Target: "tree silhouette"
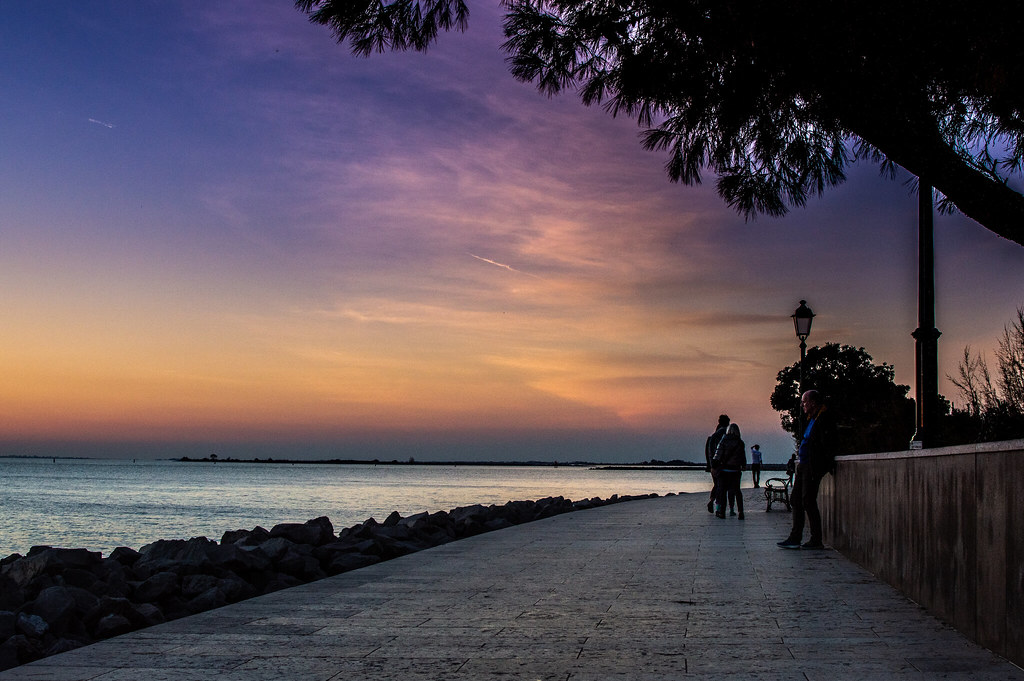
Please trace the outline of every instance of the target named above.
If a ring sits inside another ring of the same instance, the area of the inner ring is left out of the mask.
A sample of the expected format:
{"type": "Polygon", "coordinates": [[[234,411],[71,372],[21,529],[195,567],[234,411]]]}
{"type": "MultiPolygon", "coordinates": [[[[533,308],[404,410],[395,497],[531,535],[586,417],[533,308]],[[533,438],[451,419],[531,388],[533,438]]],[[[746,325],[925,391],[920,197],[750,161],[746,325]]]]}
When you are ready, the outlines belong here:
{"type": "Polygon", "coordinates": [[[1015,318],[1006,325],[995,350],[997,369],[995,382],[983,356],[966,346],[956,376],[946,376],[957,387],[964,405],[962,409],[953,409],[946,421],[947,440],[951,443],[990,441],[1024,437],[1024,306],[1017,309],[1015,318]]]}
{"type": "MultiPolygon", "coordinates": [[[[1024,196],[1007,183],[1024,165],[1024,5],[1016,0],[968,4],[951,0],[867,0],[853,4],[836,0],[795,0],[783,3],[743,0],[500,0],[506,11],[504,28],[511,72],[549,95],[574,89],[586,104],[602,104],[613,114],[630,115],[648,129],[644,137],[647,148],[669,151],[667,171],[673,181],[700,184],[705,168],[716,173],[718,194],[748,218],[760,213],[779,216],[845,179],[845,167],[858,158],[878,162],[886,172],[898,165],[935,186],[943,195],[940,207],[958,209],[998,235],[1024,245],[1024,196]]],[[[298,0],[295,6],[361,55],[384,50],[427,49],[442,31],[466,29],[469,12],[465,0],[298,0]]]]}
{"type": "MultiPolygon", "coordinates": [[[[906,450],[915,430],[915,402],[907,397],[909,386],[894,383],[894,367],[885,363],[877,366],[865,349],[832,343],[808,348],[804,366],[804,389],[816,389],[823,395],[836,420],[838,435],[836,455],[906,450]]],[[[778,383],[770,398],[771,407],[781,413],[782,428],[795,435],[800,395],[799,381],[800,367],[798,362],[780,371],[777,376],[778,383]]]]}

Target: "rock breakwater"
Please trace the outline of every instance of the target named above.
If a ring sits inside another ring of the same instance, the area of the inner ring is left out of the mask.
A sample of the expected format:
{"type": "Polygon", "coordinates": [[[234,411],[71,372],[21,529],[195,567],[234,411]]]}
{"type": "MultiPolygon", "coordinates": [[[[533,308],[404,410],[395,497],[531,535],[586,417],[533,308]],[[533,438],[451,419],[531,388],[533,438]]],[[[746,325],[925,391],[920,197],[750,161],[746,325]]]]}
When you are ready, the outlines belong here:
{"type": "Polygon", "coordinates": [[[573,501],[560,497],[487,506],[477,505],[404,517],[394,511],[381,523],[372,518],[336,533],[328,517],[315,518],[304,523],[283,523],[267,529],[225,531],[219,542],[204,537],[155,541],[136,550],[120,546],[104,558],[100,552],[44,546],[35,546],[25,555],[13,554],[0,561],[0,669],[9,668],[124,633],[362,567],[471,536],[569,512],[618,502],[657,497],[652,494],[573,501]]]}

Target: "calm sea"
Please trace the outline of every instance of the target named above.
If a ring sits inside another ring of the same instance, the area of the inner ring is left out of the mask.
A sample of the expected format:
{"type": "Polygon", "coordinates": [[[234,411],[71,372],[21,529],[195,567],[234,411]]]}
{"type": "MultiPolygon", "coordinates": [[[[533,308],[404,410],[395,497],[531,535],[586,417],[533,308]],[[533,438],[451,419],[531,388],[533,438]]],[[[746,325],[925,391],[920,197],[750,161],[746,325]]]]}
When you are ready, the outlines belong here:
{"type": "Polygon", "coordinates": [[[186,539],[200,535],[219,540],[224,531],[303,521],[327,515],[337,530],[373,517],[380,521],[394,510],[405,516],[476,504],[502,504],[511,500],[530,500],[559,495],[573,500],[620,495],[709,491],[709,476],[701,471],[665,470],[593,470],[583,467],[273,464],[186,463],[173,461],[0,459],[0,556],[27,552],[34,544],[86,549],[107,553],[119,546],[138,547],[158,539],[186,539]]]}

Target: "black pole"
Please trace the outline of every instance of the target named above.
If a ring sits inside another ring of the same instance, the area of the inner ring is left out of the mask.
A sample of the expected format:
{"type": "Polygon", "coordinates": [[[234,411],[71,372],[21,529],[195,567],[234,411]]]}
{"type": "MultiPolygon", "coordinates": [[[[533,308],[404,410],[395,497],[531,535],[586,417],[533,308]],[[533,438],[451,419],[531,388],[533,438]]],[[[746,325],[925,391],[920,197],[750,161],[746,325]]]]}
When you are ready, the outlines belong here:
{"type": "Polygon", "coordinates": [[[935,446],[938,399],[938,375],[937,342],[941,334],[935,327],[934,243],[933,196],[932,186],[923,178],[919,178],[919,276],[918,327],[914,332],[916,355],[916,387],[917,431],[913,439],[921,443],[920,447],[935,446]]]}
{"type": "Polygon", "coordinates": [[[803,423],[802,396],[804,392],[804,366],[806,354],[806,344],[805,339],[800,338],[800,355],[799,378],[799,393],[797,409],[797,438],[798,446],[803,436],[803,423]]]}

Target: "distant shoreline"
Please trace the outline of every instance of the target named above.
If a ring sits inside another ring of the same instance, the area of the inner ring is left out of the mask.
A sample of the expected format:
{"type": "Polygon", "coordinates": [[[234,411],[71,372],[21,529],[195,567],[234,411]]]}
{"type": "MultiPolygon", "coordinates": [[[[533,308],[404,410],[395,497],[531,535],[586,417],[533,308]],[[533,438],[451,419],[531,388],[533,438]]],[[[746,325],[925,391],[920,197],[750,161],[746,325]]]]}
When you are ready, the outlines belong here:
{"type": "Polygon", "coordinates": [[[0,455],[0,459],[38,459],[43,460],[47,459],[56,460],[88,460],[92,457],[76,456],[55,456],[33,455],[9,454],[0,455]]]}
{"type": "Polygon", "coordinates": [[[414,459],[401,460],[359,459],[302,459],[262,458],[244,459],[229,457],[221,458],[214,455],[200,458],[190,457],[181,457],[172,460],[185,463],[218,463],[241,464],[319,464],[342,465],[393,465],[416,466],[491,466],[552,467],[590,467],[597,464],[586,462],[509,461],[418,461],[414,459]]]}
{"type": "MultiPolygon", "coordinates": [[[[476,467],[540,467],[555,468],[564,467],[606,471],[669,470],[705,470],[705,463],[678,460],[666,461],[653,460],[648,462],[614,464],[582,461],[564,462],[540,461],[437,461],[408,459],[404,461],[399,460],[359,459],[309,459],[257,458],[245,459],[230,457],[222,458],[213,455],[205,457],[184,457],[159,460],[188,463],[261,464],[293,465],[302,464],[359,465],[373,466],[378,465],[476,467]]],[[[92,461],[94,457],[67,456],[12,455],[0,455],[0,459],[73,460],[92,461]]],[[[761,471],[786,471],[786,464],[763,464],[761,471]]]]}
{"type": "MultiPolygon", "coordinates": [[[[310,460],[294,459],[266,458],[241,459],[232,457],[222,458],[213,455],[206,457],[181,457],[172,460],[184,463],[264,464],[292,465],[299,464],[361,465],[441,466],[492,467],[570,467],[612,471],[617,470],[705,470],[705,464],[679,460],[616,464],[607,464],[592,462],[508,461],[418,461],[414,459],[405,460],[323,459],[310,460]]],[[[786,469],[786,464],[762,464],[762,471],[781,471],[786,469]]]]}

